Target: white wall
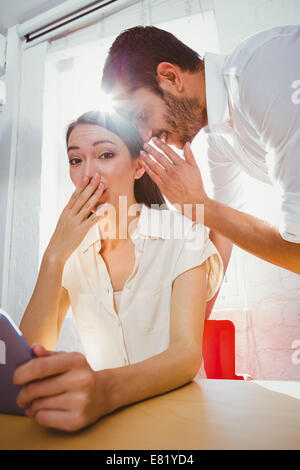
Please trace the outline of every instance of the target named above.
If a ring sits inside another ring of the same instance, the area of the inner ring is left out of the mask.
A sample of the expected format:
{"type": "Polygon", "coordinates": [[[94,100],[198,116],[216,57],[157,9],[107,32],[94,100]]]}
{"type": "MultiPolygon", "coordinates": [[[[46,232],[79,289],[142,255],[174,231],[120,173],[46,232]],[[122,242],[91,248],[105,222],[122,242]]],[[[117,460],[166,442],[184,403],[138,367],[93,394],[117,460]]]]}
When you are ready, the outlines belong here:
{"type": "Polygon", "coordinates": [[[7,219],[7,213],[11,210],[12,198],[9,198],[9,192],[14,190],[11,186],[12,179],[11,177],[14,173],[14,165],[16,146],[17,127],[16,123],[18,116],[19,84],[19,78],[21,66],[20,43],[14,27],[8,33],[7,40],[6,63],[6,69],[5,74],[2,78],[5,80],[6,88],[6,102],[0,114],[0,147],[1,151],[0,158],[0,224],[1,226],[0,235],[0,303],[3,308],[2,294],[5,277],[4,273],[5,259],[8,255],[6,243],[8,241],[6,236],[8,228],[7,219]]]}
{"type": "Polygon", "coordinates": [[[7,43],[7,62],[5,76],[7,91],[7,99],[0,122],[1,126],[0,140],[1,150],[1,185],[0,194],[1,198],[0,215],[1,230],[0,247],[0,255],[1,307],[8,311],[15,321],[19,322],[33,290],[37,275],[39,260],[39,233],[40,199],[43,101],[44,95],[44,73],[47,44],[43,43],[30,49],[23,50],[15,27],[8,30],[7,43]]]}
{"type": "MultiPolygon", "coordinates": [[[[1,224],[0,237],[0,298],[1,300],[2,280],[2,272],[4,249],[5,230],[4,229],[5,225],[3,222],[5,221],[7,204],[7,192],[8,188],[9,168],[9,160],[1,151],[0,160],[0,220],[1,224]]],[[[4,36],[0,33],[0,79],[5,82],[4,69],[5,64],[6,44],[6,40],[4,36]]],[[[1,104],[0,107],[0,145],[3,141],[3,137],[5,120],[4,111],[4,106],[1,110],[1,104]]]]}
{"type": "Polygon", "coordinates": [[[0,0],[0,10],[1,14],[0,19],[0,30],[3,34],[7,34],[7,29],[17,24],[21,23],[62,3],[67,0],[17,0],[13,1],[5,0],[0,0]]]}
{"type": "Polygon", "coordinates": [[[45,59],[48,43],[43,43],[24,51],[22,55],[22,62],[20,96],[18,118],[18,134],[16,150],[16,157],[14,178],[14,200],[11,214],[11,228],[9,270],[8,270],[6,307],[15,320],[19,323],[24,312],[24,306],[27,305],[35,284],[38,272],[39,260],[39,236],[41,197],[41,163],[43,118],[44,82],[45,59]]]}
{"type": "Polygon", "coordinates": [[[1,225],[0,236],[0,300],[2,293],[2,269],[4,261],[4,254],[5,232],[6,211],[7,207],[8,183],[9,175],[9,159],[3,151],[2,140],[2,136],[5,131],[5,126],[4,115],[0,111],[0,143],[1,147],[0,164],[0,221],[1,225]]]}
{"type": "Polygon", "coordinates": [[[278,26],[293,24],[300,24],[300,0],[214,0],[216,18],[219,36],[220,48],[223,53],[229,53],[238,43],[256,32],[278,26]]]}
{"type": "MultiPolygon", "coordinates": [[[[300,340],[300,276],[264,262],[245,252],[243,256],[246,281],[247,300],[249,309],[245,311],[219,312],[213,314],[213,318],[227,318],[232,320],[236,327],[236,341],[237,373],[250,373],[255,379],[284,380],[300,380],[300,365],[294,359],[296,342],[300,340]]],[[[300,24],[300,0],[214,0],[220,47],[223,53],[229,53],[239,42],[261,30],[289,24],[300,24]]],[[[264,191],[266,198],[272,201],[272,190],[265,185],[264,191]]],[[[251,212],[262,218],[268,214],[257,214],[252,208],[251,212]]],[[[253,199],[253,194],[248,197],[253,199]]]]}

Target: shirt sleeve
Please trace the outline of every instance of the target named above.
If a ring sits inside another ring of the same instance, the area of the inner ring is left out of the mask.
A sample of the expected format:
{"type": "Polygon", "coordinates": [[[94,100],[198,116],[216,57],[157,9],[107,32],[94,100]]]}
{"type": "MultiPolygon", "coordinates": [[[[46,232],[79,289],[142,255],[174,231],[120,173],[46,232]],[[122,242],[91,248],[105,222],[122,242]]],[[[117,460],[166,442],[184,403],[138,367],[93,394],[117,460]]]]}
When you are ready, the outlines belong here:
{"type": "Polygon", "coordinates": [[[261,142],[266,150],[266,160],[269,176],[280,197],[281,219],[279,229],[282,238],[290,242],[300,243],[300,109],[298,81],[300,74],[300,61],[294,58],[299,55],[300,41],[299,28],[291,28],[286,34],[276,37],[257,49],[243,71],[240,78],[240,86],[241,108],[245,116],[260,137],[261,142]]]}
{"type": "Polygon", "coordinates": [[[189,229],[186,233],[177,260],[173,273],[173,280],[181,274],[206,262],[207,272],[207,284],[208,288],[207,297],[207,301],[214,297],[221,284],[223,276],[223,263],[219,253],[214,245],[209,238],[207,229],[203,226],[195,223],[192,223],[189,229]]]}
{"type": "Polygon", "coordinates": [[[227,138],[219,134],[208,134],[207,140],[208,148],[208,165],[210,177],[213,188],[213,198],[219,202],[238,210],[243,210],[246,204],[245,181],[245,175],[243,169],[236,163],[232,157],[235,148],[230,144],[229,137],[227,138]]]}

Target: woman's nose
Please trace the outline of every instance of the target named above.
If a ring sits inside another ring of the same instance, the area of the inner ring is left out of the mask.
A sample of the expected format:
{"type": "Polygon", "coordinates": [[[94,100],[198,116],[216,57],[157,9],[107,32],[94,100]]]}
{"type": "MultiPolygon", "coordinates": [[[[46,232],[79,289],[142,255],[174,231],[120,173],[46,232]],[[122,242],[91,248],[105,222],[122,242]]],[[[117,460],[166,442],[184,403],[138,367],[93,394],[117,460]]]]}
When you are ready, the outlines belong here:
{"type": "Polygon", "coordinates": [[[87,162],[84,168],[84,176],[89,176],[87,177],[92,178],[97,172],[101,178],[101,169],[98,167],[101,166],[95,163],[97,162],[87,162]]]}

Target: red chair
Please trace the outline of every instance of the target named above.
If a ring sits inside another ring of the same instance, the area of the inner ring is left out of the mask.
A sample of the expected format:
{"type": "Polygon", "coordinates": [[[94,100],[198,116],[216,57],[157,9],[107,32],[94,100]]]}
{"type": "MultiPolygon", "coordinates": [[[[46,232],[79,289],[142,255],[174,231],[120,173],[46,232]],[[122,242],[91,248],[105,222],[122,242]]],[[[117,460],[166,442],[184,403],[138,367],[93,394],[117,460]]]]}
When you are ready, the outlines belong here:
{"type": "Polygon", "coordinates": [[[208,379],[221,379],[242,380],[250,378],[250,376],[236,375],[235,372],[235,326],[230,320],[205,320],[204,325],[203,341],[202,352],[205,372],[208,379]]]}

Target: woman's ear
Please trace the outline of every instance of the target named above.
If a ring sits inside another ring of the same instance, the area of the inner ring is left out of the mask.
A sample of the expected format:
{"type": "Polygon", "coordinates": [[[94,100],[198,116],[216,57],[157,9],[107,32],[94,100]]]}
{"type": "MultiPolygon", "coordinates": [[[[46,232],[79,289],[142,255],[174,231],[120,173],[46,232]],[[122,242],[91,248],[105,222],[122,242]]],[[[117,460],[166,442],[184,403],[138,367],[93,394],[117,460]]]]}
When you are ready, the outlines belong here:
{"type": "Polygon", "coordinates": [[[160,87],[166,91],[175,91],[179,92],[183,91],[183,77],[181,69],[178,66],[168,62],[161,62],[157,67],[156,71],[157,73],[157,77],[160,87]]]}
{"type": "Polygon", "coordinates": [[[143,175],[145,171],[145,170],[142,166],[141,161],[142,161],[141,157],[138,157],[136,161],[136,166],[134,175],[134,179],[140,179],[143,175]]]}

